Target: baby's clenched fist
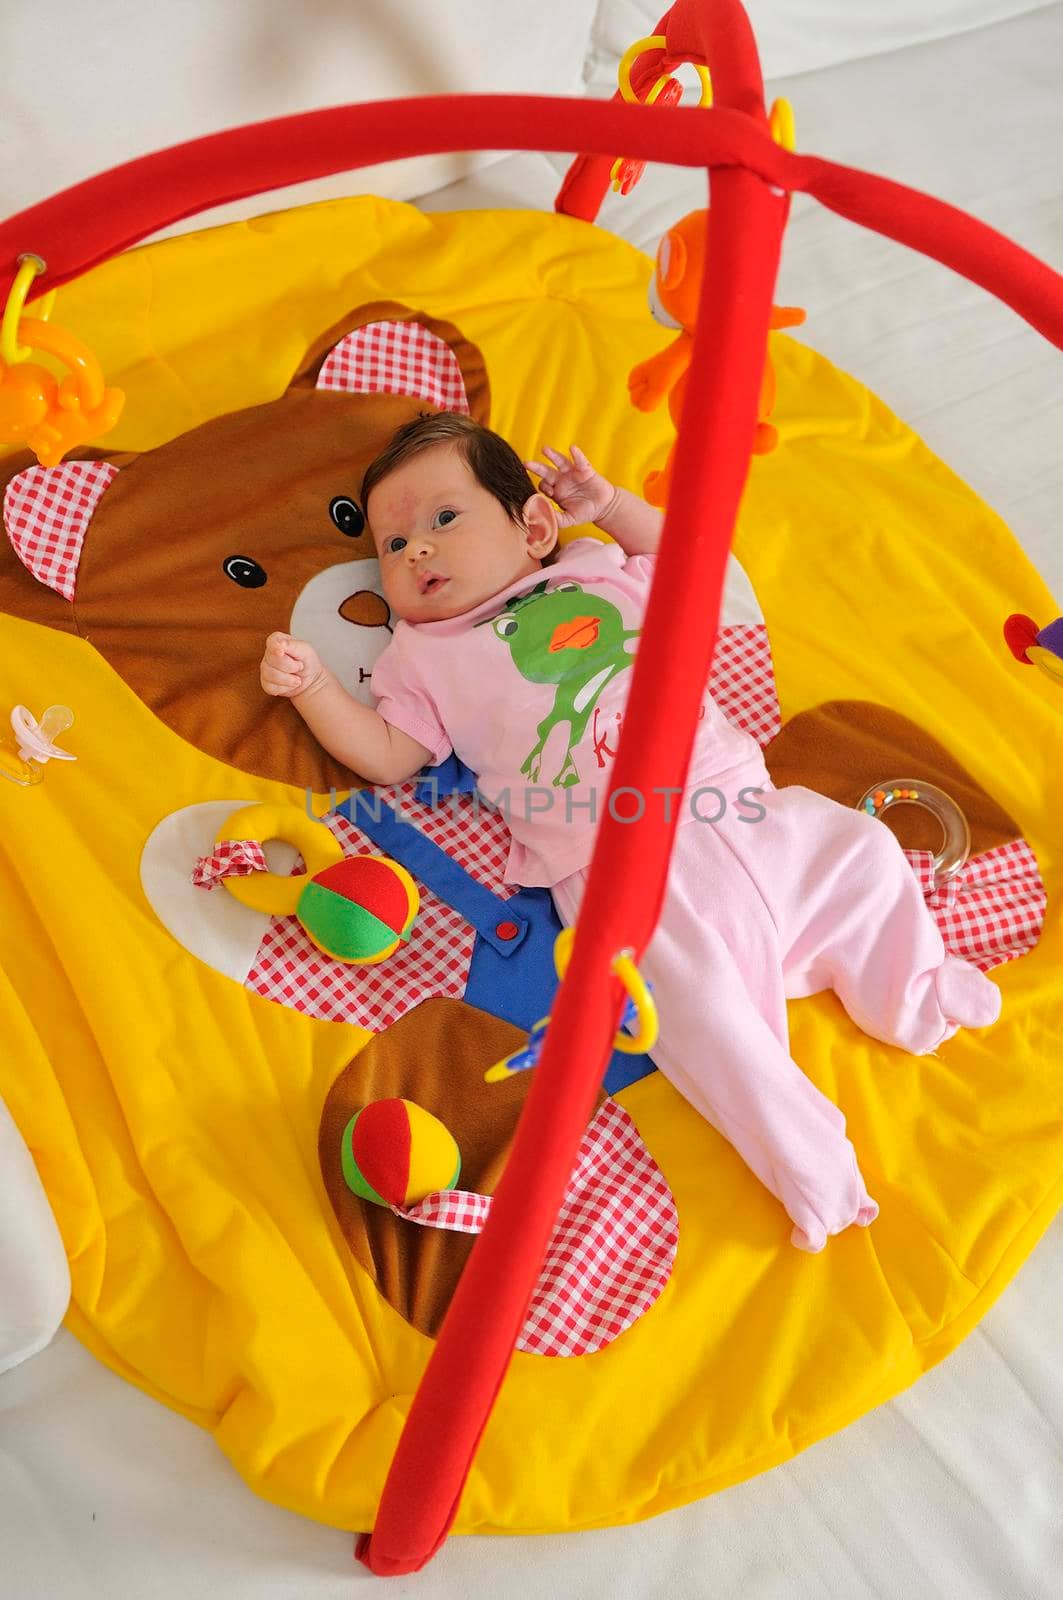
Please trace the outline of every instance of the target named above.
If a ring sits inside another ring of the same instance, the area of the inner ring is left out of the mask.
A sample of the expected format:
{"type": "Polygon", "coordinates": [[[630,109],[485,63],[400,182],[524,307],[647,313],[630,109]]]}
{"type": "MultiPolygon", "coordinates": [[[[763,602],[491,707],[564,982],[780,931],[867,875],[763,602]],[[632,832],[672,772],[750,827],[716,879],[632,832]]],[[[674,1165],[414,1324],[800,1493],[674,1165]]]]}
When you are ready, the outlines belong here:
{"type": "Polygon", "coordinates": [[[291,697],[305,692],[324,678],[325,669],[314,647],[305,641],[297,640],[282,632],[274,632],[268,637],[260,668],[260,681],[265,692],[274,696],[291,697]]]}

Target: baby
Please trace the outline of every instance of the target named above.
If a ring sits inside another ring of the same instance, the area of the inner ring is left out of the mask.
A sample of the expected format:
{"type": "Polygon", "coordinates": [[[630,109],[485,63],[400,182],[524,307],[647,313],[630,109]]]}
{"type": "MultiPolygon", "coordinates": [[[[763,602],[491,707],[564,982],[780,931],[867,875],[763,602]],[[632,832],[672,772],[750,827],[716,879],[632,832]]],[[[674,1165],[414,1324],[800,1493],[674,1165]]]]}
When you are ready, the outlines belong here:
{"type": "MultiPolygon", "coordinates": [[[[578,448],[525,464],[501,438],[462,415],[442,413],[405,424],[365,473],[360,499],[379,554],[383,593],[398,622],[372,676],[375,711],[354,700],[306,643],[275,632],[268,639],[260,673],[265,692],[289,697],[325,749],[371,783],[396,784],[454,752],[476,773],[480,791],[503,810],[512,836],[506,880],[549,887],[563,922],[577,918],[615,751],[609,742],[621,719],[663,523],[662,513],[599,475],[578,448]],[[594,523],[612,542],[579,537],[559,548],[559,527],[594,523]]],[[[879,821],[799,786],[775,790],[756,741],[733,726],[706,694],[685,790],[625,796],[624,816],[650,804],[681,808],[661,920],[639,966],[654,989],[662,1027],[654,1061],[674,1085],[729,1141],[793,1219],[793,1245],[812,1252],[853,1222],[866,1227],[876,1216],[840,1111],[815,1088],[789,1054],[786,1000],[832,988],[864,1032],[917,1054],[931,1053],[962,1026],[985,1027],[999,1016],[1000,992],[980,971],[948,953],[899,844],[879,821]]]]}

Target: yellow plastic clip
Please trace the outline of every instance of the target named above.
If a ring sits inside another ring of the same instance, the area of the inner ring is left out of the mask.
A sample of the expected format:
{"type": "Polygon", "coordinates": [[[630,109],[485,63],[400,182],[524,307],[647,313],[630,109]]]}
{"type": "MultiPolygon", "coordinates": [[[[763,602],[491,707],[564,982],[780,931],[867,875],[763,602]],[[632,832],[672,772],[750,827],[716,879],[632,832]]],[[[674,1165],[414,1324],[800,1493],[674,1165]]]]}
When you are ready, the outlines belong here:
{"type": "MultiPolygon", "coordinates": [[[[668,41],[665,35],[653,35],[635,41],[624,54],[618,68],[618,85],[622,98],[629,103],[638,103],[637,97],[631,86],[630,80],[632,67],[640,55],[651,50],[667,50],[668,41]]],[[[708,67],[694,63],[701,85],[701,93],[698,104],[703,108],[712,105],[712,84],[708,67]]],[[[645,103],[651,104],[668,80],[666,73],[655,85],[645,103]]]]}
{"type": "MultiPolygon", "coordinates": [[[[649,1051],[656,1042],[659,1034],[659,1021],[656,1007],[646,983],[632,957],[631,952],[626,950],[616,954],[611,963],[611,969],[619,977],[636,1009],[639,1022],[638,1031],[632,1036],[620,1030],[614,1037],[614,1048],[623,1053],[637,1054],[649,1051]]],[[[555,942],[554,959],[559,978],[563,979],[568,966],[576,930],[570,927],[562,930],[555,942]]]]}
{"type": "Polygon", "coordinates": [[[773,104],[769,113],[769,131],[773,140],[786,150],[791,152],[796,148],[795,121],[791,103],[784,97],[779,97],[773,104]]]}
{"type": "Polygon", "coordinates": [[[623,1053],[639,1054],[650,1051],[657,1042],[659,1031],[658,1013],[648,987],[632,957],[625,951],[613,958],[612,969],[622,981],[638,1015],[638,1028],[636,1033],[631,1035],[619,1030],[614,1039],[614,1048],[623,1053]]]}
{"type": "MultiPolygon", "coordinates": [[[[644,53],[654,50],[667,50],[667,38],[663,35],[654,35],[635,41],[624,54],[618,67],[618,85],[621,96],[627,103],[640,103],[631,83],[631,70],[636,60],[644,53]]],[[[610,180],[613,191],[626,194],[638,182],[646,163],[634,158],[618,157],[610,169],[610,180]]],[[[674,105],[681,95],[681,84],[668,73],[664,73],[656,80],[642,103],[648,106],[653,105],[669,86],[676,92],[668,97],[674,105]]],[[[712,88],[711,77],[706,67],[694,64],[702,86],[698,105],[705,107],[712,104],[712,88]]]]}

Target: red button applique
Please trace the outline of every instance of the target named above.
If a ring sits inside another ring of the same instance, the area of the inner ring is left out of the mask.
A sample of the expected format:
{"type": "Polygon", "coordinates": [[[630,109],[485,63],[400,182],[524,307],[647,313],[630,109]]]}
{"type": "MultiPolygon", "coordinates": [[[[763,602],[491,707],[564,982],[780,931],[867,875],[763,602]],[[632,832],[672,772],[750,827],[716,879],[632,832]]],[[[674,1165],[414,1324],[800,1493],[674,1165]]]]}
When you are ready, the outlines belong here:
{"type": "Polygon", "coordinates": [[[501,939],[507,941],[514,939],[519,934],[519,928],[517,924],[511,921],[503,921],[497,925],[495,931],[497,936],[501,939]]]}

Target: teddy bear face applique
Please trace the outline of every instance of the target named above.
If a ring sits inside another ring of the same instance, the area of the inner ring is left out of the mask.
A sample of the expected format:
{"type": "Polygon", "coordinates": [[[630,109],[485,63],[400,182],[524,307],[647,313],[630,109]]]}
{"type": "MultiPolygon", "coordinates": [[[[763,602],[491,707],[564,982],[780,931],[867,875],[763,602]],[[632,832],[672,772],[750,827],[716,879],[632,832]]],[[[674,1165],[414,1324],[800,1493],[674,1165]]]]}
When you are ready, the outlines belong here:
{"type": "Polygon", "coordinates": [[[323,750],[288,705],[262,695],[257,674],[265,638],[278,629],[309,640],[347,689],[368,703],[372,666],[390,638],[391,616],[380,592],[378,563],[359,497],[363,471],[400,425],[425,411],[458,410],[487,421],[489,394],[483,359],[457,329],[390,303],[361,308],[316,341],[286,391],[273,401],[215,418],[151,451],[23,468],[10,474],[3,497],[8,559],[0,562],[0,609],[79,634],[102,654],[144,703],[183,738],[242,771],[321,791],[353,777],[323,750]]]}

